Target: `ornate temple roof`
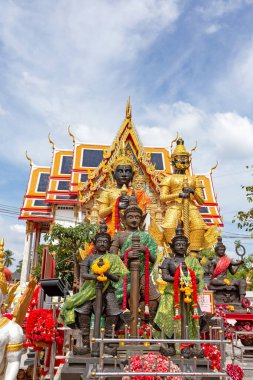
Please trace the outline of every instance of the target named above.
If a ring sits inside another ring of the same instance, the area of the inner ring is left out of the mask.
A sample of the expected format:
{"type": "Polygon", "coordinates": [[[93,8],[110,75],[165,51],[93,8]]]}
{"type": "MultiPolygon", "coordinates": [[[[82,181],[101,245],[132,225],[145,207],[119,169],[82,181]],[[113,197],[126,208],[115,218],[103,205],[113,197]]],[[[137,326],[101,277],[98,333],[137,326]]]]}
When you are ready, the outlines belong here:
{"type": "MultiPolygon", "coordinates": [[[[53,220],[52,211],[55,205],[61,204],[72,205],[86,205],[99,195],[98,193],[102,187],[110,187],[112,181],[110,168],[120,153],[120,148],[124,145],[127,155],[134,161],[137,175],[142,175],[148,178],[151,187],[155,193],[159,193],[159,184],[164,174],[172,174],[171,155],[168,149],[160,148],[144,147],[133,123],[130,101],[128,99],[125,118],[111,146],[104,145],[77,143],[69,128],[69,133],[73,140],[73,150],[57,149],[52,141],[53,149],[53,154],[51,167],[39,167],[32,164],[27,188],[20,214],[20,219],[35,220],[53,220]]],[[[207,225],[216,224],[223,227],[223,225],[210,173],[197,175],[204,186],[205,204],[199,209],[207,225]]]]}

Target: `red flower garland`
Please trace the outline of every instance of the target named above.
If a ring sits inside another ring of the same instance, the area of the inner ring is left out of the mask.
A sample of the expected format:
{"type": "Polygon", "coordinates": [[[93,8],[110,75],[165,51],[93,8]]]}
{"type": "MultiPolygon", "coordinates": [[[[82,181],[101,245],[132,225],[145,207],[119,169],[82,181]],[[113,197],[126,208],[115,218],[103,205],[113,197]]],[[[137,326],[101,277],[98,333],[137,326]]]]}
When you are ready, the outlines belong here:
{"type": "MultiPolygon", "coordinates": [[[[129,276],[125,275],[123,281],[123,310],[126,310],[127,308],[127,289],[128,277],[129,276]]],[[[128,254],[131,250],[131,247],[124,252],[124,263],[127,268],[128,265],[128,254]]]]}
{"type": "Polygon", "coordinates": [[[145,301],[145,309],[144,313],[145,315],[149,315],[149,260],[150,252],[148,248],[146,246],[145,248],[145,301]]]}
{"type": "Polygon", "coordinates": [[[119,215],[119,209],[120,197],[118,197],[115,204],[115,220],[113,221],[114,223],[115,228],[115,232],[118,232],[120,229],[119,224],[120,220],[119,215]]]}
{"type": "MultiPolygon", "coordinates": [[[[176,269],[174,277],[174,301],[175,315],[173,318],[174,320],[181,319],[181,315],[179,313],[179,306],[180,302],[179,291],[179,284],[181,272],[181,265],[179,265],[176,269]]],[[[196,312],[198,299],[197,290],[197,286],[196,275],[194,271],[189,268],[187,268],[189,272],[191,279],[192,287],[193,291],[192,296],[193,302],[194,314],[192,314],[192,318],[195,319],[199,319],[200,317],[196,312]]]]}

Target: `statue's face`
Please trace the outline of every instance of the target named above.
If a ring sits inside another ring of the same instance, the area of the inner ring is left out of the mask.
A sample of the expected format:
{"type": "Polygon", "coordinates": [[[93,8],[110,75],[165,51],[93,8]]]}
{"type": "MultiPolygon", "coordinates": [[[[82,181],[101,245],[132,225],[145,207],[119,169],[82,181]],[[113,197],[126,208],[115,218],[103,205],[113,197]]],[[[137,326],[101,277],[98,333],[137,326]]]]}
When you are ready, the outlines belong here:
{"type": "Polygon", "coordinates": [[[95,242],[95,247],[98,252],[104,253],[108,251],[110,247],[110,242],[108,238],[106,237],[101,237],[103,236],[99,237],[98,237],[95,242]]]}
{"type": "Polygon", "coordinates": [[[140,213],[136,212],[128,212],[125,219],[126,221],[126,226],[131,229],[137,229],[140,225],[141,221],[141,217],[140,213]]]}
{"type": "Polygon", "coordinates": [[[224,247],[226,246],[218,246],[215,250],[216,254],[221,257],[225,255],[226,248],[224,247]]]}
{"type": "Polygon", "coordinates": [[[144,188],[145,181],[144,178],[139,176],[140,177],[135,178],[134,182],[135,186],[136,191],[137,190],[140,190],[144,188]]]}
{"type": "Polygon", "coordinates": [[[186,254],[187,253],[187,249],[189,244],[184,240],[178,239],[173,245],[173,249],[174,253],[182,256],[186,254]]]}
{"type": "Polygon", "coordinates": [[[118,165],[116,169],[114,174],[114,178],[116,181],[118,186],[129,185],[133,178],[133,170],[131,166],[129,165],[118,165]]]}
{"type": "Polygon", "coordinates": [[[190,157],[187,155],[176,155],[174,158],[173,163],[174,167],[179,170],[185,170],[189,168],[190,164],[190,157]]]}

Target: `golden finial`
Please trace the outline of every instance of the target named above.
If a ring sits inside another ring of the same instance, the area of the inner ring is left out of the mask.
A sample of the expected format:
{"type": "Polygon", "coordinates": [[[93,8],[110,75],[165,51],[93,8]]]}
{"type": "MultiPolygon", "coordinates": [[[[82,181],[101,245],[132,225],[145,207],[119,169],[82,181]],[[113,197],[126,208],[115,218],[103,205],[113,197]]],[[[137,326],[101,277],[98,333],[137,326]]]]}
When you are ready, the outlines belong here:
{"type": "Polygon", "coordinates": [[[75,144],[75,140],[76,141],[74,136],[70,129],[70,126],[68,126],[68,132],[71,137],[72,137],[73,143],[74,144],[75,144]]]}
{"type": "Polygon", "coordinates": [[[48,139],[49,143],[53,144],[52,145],[53,151],[55,149],[55,145],[50,136],[50,132],[48,135],[48,139]]]}
{"type": "Polygon", "coordinates": [[[210,175],[212,175],[213,171],[217,168],[218,164],[218,160],[215,165],[210,169],[210,175]]]}
{"type": "Polygon", "coordinates": [[[25,151],[25,155],[27,159],[30,163],[31,168],[32,167],[32,163],[33,165],[32,160],[28,155],[27,150],[25,151]]]}
{"type": "Polygon", "coordinates": [[[127,119],[131,120],[132,116],[132,109],[130,101],[130,95],[127,101],[126,108],[126,119],[127,119]]]}
{"type": "Polygon", "coordinates": [[[173,144],[178,140],[179,136],[178,131],[176,137],[176,138],[171,141],[170,148],[171,154],[172,152],[173,144]]]}
{"type": "Polygon", "coordinates": [[[8,291],[7,290],[7,286],[6,279],[4,271],[4,239],[2,239],[0,243],[0,290],[1,290],[3,295],[5,296],[6,295],[8,291]]]}
{"type": "Polygon", "coordinates": [[[195,145],[190,151],[190,155],[192,155],[192,152],[196,150],[197,148],[197,142],[196,140],[195,145]]]}

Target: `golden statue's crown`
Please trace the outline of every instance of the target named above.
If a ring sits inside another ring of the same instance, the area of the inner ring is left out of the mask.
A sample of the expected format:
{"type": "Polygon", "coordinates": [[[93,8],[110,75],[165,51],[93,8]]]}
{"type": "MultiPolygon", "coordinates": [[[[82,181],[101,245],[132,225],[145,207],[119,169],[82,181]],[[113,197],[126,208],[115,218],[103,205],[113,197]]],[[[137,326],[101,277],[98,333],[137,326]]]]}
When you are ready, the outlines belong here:
{"type": "Polygon", "coordinates": [[[188,153],[184,145],[184,142],[182,138],[180,136],[177,140],[177,144],[175,148],[173,154],[172,152],[172,157],[174,157],[178,155],[185,155],[190,156],[190,155],[189,151],[188,153]]]}
{"type": "Polygon", "coordinates": [[[115,171],[117,167],[117,166],[122,165],[127,166],[131,166],[133,173],[135,171],[134,162],[130,157],[126,155],[126,151],[125,144],[126,143],[122,142],[122,146],[120,147],[118,156],[116,158],[112,164],[112,168],[114,172],[115,171]]]}
{"type": "Polygon", "coordinates": [[[4,296],[8,293],[7,284],[5,275],[4,270],[4,266],[3,262],[4,258],[4,241],[2,238],[2,241],[0,243],[0,289],[2,292],[4,296]]]}

